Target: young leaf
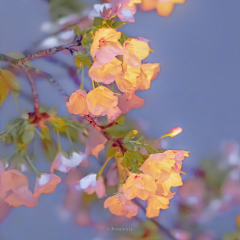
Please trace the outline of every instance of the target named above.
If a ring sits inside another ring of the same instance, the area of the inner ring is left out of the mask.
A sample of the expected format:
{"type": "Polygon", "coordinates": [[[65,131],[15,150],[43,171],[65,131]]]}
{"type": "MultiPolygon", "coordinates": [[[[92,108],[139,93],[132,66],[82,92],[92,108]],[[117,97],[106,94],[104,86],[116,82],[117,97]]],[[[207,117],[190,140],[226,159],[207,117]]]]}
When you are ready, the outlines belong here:
{"type": "MultiPolygon", "coordinates": [[[[0,107],[1,105],[6,99],[9,91],[9,87],[2,77],[1,76],[0,74],[0,107]]],[[[0,73],[1,75],[1,71],[0,73]]]]}
{"type": "Polygon", "coordinates": [[[101,17],[95,17],[93,22],[93,26],[98,27],[102,26],[103,20],[103,18],[101,17]]]}
{"type": "Polygon", "coordinates": [[[82,32],[79,26],[77,25],[73,25],[75,26],[70,27],[70,29],[74,30],[74,34],[79,36],[83,33],[82,32]]]}
{"type": "Polygon", "coordinates": [[[121,33],[121,39],[120,37],[119,41],[122,45],[128,38],[129,40],[129,36],[125,35],[127,34],[121,33]]]}
{"type": "Polygon", "coordinates": [[[46,160],[51,163],[53,162],[57,154],[57,149],[56,144],[53,140],[49,139],[51,140],[46,139],[42,139],[42,146],[44,151],[44,155],[46,160]]]}

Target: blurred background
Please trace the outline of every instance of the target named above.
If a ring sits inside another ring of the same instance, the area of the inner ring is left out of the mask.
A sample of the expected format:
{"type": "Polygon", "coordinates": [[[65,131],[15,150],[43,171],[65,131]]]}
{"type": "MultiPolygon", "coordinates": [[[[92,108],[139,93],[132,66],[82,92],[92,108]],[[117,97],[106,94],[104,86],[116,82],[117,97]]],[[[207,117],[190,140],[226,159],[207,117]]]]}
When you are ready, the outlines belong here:
{"type": "MultiPolygon", "coordinates": [[[[132,110],[126,117],[135,121],[137,126],[151,139],[159,137],[175,126],[182,126],[183,132],[177,136],[163,141],[162,145],[167,148],[190,151],[190,156],[184,160],[183,171],[187,173],[183,178],[186,182],[186,187],[176,189],[177,195],[171,200],[169,209],[160,211],[159,222],[169,229],[180,229],[192,233],[191,239],[222,239],[223,235],[237,229],[235,218],[240,212],[239,154],[240,132],[240,34],[239,30],[240,18],[240,0],[186,0],[186,4],[176,4],[173,13],[168,17],[159,16],[156,11],[146,12],[137,11],[134,22],[123,27],[121,31],[132,37],[142,36],[151,40],[150,47],[156,52],[150,54],[146,62],[161,62],[161,72],[153,82],[149,90],[138,92],[138,96],[146,100],[144,107],[132,110]],[[197,238],[203,231],[206,238],[197,238]]],[[[69,189],[64,180],[56,189],[55,193],[42,195],[37,206],[33,208],[23,206],[11,209],[0,225],[0,239],[7,240],[56,240],[75,239],[88,240],[117,239],[118,235],[128,236],[128,232],[112,231],[113,223],[109,210],[103,208],[103,199],[94,201],[90,210],[90,221],[86,213],[77,215],[75,210],[70,207],[66,208],[66,194],[69,189]]],[[[64,1],[59,1],[31,0],[0,0],[0,53],[7,54],[11,52],[29,53],[70,42],[72,38],[72,31],[65,31],[56,35],[51,34],[58,31],[67,23],[88,15],[94,3],[100,3],[100,1],[84,1],[85,5],[80,5],[79,9],[75,7],[64,9],[64,1]],[[57,12],[52,9],[61,2],[62,9],[57,12]],[[74,11],[81,12],[76,16],[71,16],[74,11]],[[61,18],[71,14],[70,18],[61,18]]],[[[79,76],[69,74],[69,68],[74,67],[74,58],[68,53],[57,53],[53,59],[37,59],[32,61],[32,66],[51,74],[69,96],[77,87],[79,76]]],[[[45,79],[36,79],[40,104],[48,104],[49,107],[58,106],[59,115],[68,114],[65,102],[53,85],[45,79]]],[[[20,117],[21,111],[16,109],[12,98],[8,97],[6,102],[0,107],[0,132],[12,118],[20,117]]],[[[19,109],[33,110],[30,84],[24,77],[19,77],[21,81],[21,93],[18,103],[19,109]]],[[[135,221],[127,223],[137,237],[132,239],[148,239],[141,236],[142,227],[135,221]]],[[[37,165],[43,172],[50,168],[43,160],[43,156],[39,147],[37,165]]],[[[94,157],[89,160],[93,172],[98,170],[100,165],[94,157]]],[[[28,173],[30,187],[34,187],[34,176],[28,173]]],[[[12,149],[1,146],[0,156],[12,149]]],[[[144,213],[140,211],[139,218],[145,220],[144,213]]],[[[122,223],[115,219],[115,227],[122,223]]],[[[0,67],[7,66],[2,61],[0,67]]],[[[88,25],[87,19],[82,25],[88,25]]],[[[104,153],[99,157],[104,159],[104,153]]],[[[60,176],[65,178],[65,173],[60,176]]]]}

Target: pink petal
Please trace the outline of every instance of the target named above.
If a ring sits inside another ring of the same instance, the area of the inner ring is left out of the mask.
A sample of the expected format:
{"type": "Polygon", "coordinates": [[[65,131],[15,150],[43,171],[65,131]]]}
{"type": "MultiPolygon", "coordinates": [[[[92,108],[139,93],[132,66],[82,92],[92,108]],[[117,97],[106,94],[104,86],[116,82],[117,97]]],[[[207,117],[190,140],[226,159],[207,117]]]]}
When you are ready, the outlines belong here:
{"type": "Polygon", "coordinates": [[[117,163],[115,162],[113,163],[112,163],[110,168],[106,175],[107,180],[107,184],[110,186],[115,186],[119,184],[120,180],[118,174],[117,163]]]}
{"type": "Polygon", "coordinates": [[[50,193],[54,192],[57,185],[57,184],[61,182],[61,178],[58,176],[54,174],[42,173],[40,178],[37,178],[36,181],[34,192],[34,197],[38,197],[43,193],[50,193]]]}
{"type": "Polygon", "coordinates": [[[100,198],[101,198],[105,196],[106,195],[106,191],[103,179],[103,177],[100,177],[97,182],[96,189],[96,193],[99,199],[100,198]]]}
{"type": "Polygon", "coordinates": [[[34,198],[33,193],[28,189],[29,188],[25,186],[13,191],[13,193],[8,196],[5,200],[9,205],[14,207],[18,207],[22,205],[24,205],[28,207],[33,207],[37,205],[38,201],[38,199],[36,198],[34,198]]]}
{"type": "Polygon", "coordinates": [[[0,197],[0,223],[2,222],[7,215],[11,209],[11,208],[8,203],[7,203],[2,199],[0,197]]]}
{"type": "Polygon", "coordinates": [[[122,55],[123,54],[123,50],[117,46],[108,44],[110,45],[108,45],[104,47],[99,48],[96,53],[96,58],[99,63],[104,64],[111,62],[114,58],[114,57],[118,55],[122,55]]]}
{"type": "Polygon", "coordinates": [[[116,106],[112,108],[109,108],[109,110],[107,114],[108,122],[110,123],[117,119],[121,114],[122,113],[119,107],[116,106]]]}
{"type": "MultiPolygon", "coordinates": [[[[89,155],[93,155],[93,151],[94,151],[94,155],[98,154],[94,149],[99,145],[105,145],[107,141],[107,140],[102,133],[99,132],[96,128],[91,125],[88,125],[89,132],[88,133],[88,138],[86,140],[86,144],[85,153],[89,155]]],[[[97,150],[99,150],[98,148],[97,150]]]]}
{"type": "Polygon", "coordinates": [[[5,192],[9,190],[13,190],[13,191],[17,189],[25,186],[28,187],[28,178],[19,171],[14,169],[13,170],[9,170],[4,172],[1,176],[1,179],[2,191],[5,192]]]}

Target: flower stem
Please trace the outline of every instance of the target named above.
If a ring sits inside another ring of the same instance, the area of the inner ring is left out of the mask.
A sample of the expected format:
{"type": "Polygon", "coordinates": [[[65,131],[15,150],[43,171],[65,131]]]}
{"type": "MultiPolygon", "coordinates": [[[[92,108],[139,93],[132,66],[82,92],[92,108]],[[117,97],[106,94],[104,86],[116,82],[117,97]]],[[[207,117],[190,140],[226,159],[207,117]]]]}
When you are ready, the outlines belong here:
{"type": "Polygon", "coordinates": [[[84,66],[82,66],[82,75],[81,82],[80,89],[84,90],[84,66]]]}
{"type": "Polygon", "coordinates": [[[31,168],[33,169],[36,174],[36,175],[39,179],[41,176],[40,172],[36,169],[29,157],[26,155],[26,159],[31,168]]]}
{"type": "Polygon", "coordinates": [[[101,176],[104,169],[107,164],[111,158],[110,156],[105,162],[99,171],[98,171],[96,179],[98,180],[100,176],[101,176]]]}
{"type": "Polygon", "coordinates": [[[92,82],[92,88],[95,89],[95,85],[93,79],[92,82]]]}
{"type": "Polygon", "coordinates": [[[61,152],[62,150],[60,139],[60,135],[58,130],[57,132],[58,144],[58,151],[61,152]]]}
{"type": "MultiPolygon", "coordinates": [[[[172,240],[176,240],[175,238],[170,231],[171,230],[169,230],[163,226],[156,220],[152,218],[149,218],[149,220],[153,222],[158,228],[160,231],[161,232],[170,239],[172,240]]],[[[132,201],[136,204],[145,212],[146,212],[146,209],[135,199],[133,200],[132,201]]]]}

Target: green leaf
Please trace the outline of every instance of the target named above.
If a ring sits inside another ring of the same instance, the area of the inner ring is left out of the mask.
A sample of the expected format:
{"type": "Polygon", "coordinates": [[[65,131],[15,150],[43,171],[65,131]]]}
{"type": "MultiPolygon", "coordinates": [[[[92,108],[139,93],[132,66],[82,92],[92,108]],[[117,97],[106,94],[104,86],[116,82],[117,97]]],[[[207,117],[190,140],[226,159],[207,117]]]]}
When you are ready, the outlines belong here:
{"type": "Polygon", "coordinates": [[[88,58],[90,57],[82,56],[76,56],[76,58],[78,58],[81,63],[89,68],[91,67],[92,63],[92,61],[88,58]]]}
{"type": "MultiPolygon", "coordinates": [[[[134,122],[130,120],[126,120],[124,123],[124,125],[118,124],[119,125],[115,125],[106,129],[105,131],[106,131],[112,136],[118,138],[124,138],[129,131],[135,128],[135,124],[134,122]]],[[[108,123],[104,123],[102,124],[106,124],[108,123]]]]}
{"type": "Polygon", "coordinates": [[[83,33],[82,32],[79,26],[77,25],[73,25],[75,26],[70,27],[70,29],[74,30],[74,34],[79,36],[83,33]]]}
{"type": "Polygon", "coordinates": [[[113,28],[117,28],[122,27],[129,22],[125,21],[124,22],[122,21],[115,21],[111,24],[113,28]]]}
{"type": "Polygon", "coordinates": [[[58,111],[58,107],[53,107],[49,109],[48,108],[47,114],[51,116],[56,116],[56,115],[58,111]]]}
{"type": "Polygon", "coordinates": [[[130,142],[125,143],[124,145],[128,150],[133,151],[134,149],[135,144],[130,142]]]}
{"type": "Polygon", "coordinates": [[[21,138],[22,138],[22,142],[24,143],[28,143],[32,141],[34,137],[34,131],[32,130],[26,130],[28,131],[24,131],[21,138]]]}
{"type": "Polygon", "coordinates": [[[222,240],[240,240],[240,232],[238,231],[234,231],[229,233],[228,233],[223,236],[222,240]]]}
{"type": "Polygon", "coordinates": [[[128,149],[124,155],[122,162],[121,161],[122,166],[130,168],[135,172],[139,172],[139,167],[140,167],[139,163],[143,163],[144,162],[144,158],[140,152],[136,151],[130,151],[128,149]]]}
{"type": "Polygon", "coordinates": [[[1,75],[2,77],[5,81],[9,87],[10,90],[17,91],[19,92],[20,90],[20,83],[18,79],[11,71],[7,70],[1,70],[1,75]]]}
{"type": "Polygon", "coordinates": [[[136,137],[138,133],[138,131],[136,130],[132,130],[129,132],[128,133],[125,137],[124,136],[123,143],[128,143],[128,141],[136,137]]]}
{"type": "Polygon", "coordinates": [[[50,131],[49,133],[49,128],[47,127],[45,127],[41,129],[41,134],[43,135],[44,139],[49,140],[51,140],[50,131]]]}
{"type": "Polygon", "coordinates": [[[121,33],[121,39],[120,37],[119,41],[122,45],[128,38],[129,40],[129,36],[125,35],[127,34],[121,33]]]}
{"type": "Polygon", "coordinates": [[[11,94],[13,98],[15,105],[15,106],[18,111],[18,107],[17,102],[20,92],[14,91],[10,91],[11,94]]]}
{"type": "Polygon", "coordinates": [[[111,147],[111,148],[107,150],[106,155],[108,157],[115,157],[116,152],[116,148],[115,147],[111,147]]]}
{"type": "Polygon", "coordinates": [[[85,34],[81,42],[82,46],[86,48],[89,47],[90,48],[91,43],[92,45],[93,39],[92,40],[93,36],[91,32],[86,32],[86,36],[85,34]]]}
{"type": "Polygon", "coordinates": [[[83,57],[87,57],[91,55],[87,52],[85,51],[77,51],[73,53],[73,56],[77,57],[78,56],[83,57]]]}
{"type": "MultiPolygon", "coordinates": [[[[9,91],[9,87],[5,81],[1,76],[0,74],[0,107],[1,105],[6,99],[9,91]]],[[[0,73],[1,75],[1,71],[0,73]]]]}
{"type": "Polygon", "coordinates": [[[102,26],[103,20],[103,18],[101,17],[95,17],[93,22],[93,26],[97,27],[100,26],[98,27],[102,26]]]}
{"type": "Polygon", "coordinates": [[[46,105],[40,105],[39,110],[40,113],[44,113],[48,111],[48,106],[46,105]]]}
{"type": "Polygon", "coordinates": [[[50,12],[52,20],[52,21],[56,21],[61,18],[68,16],[71,14],[75,13],[79,14],[80,12],[83,8],[84,7],[81,1],[75,0],[50,0],[49,3],[50,12]]]}
{"type": "Polygon", "coordinates": [[[56,144],[53,140],[43,139],[42,140],[42,147],[44,151],[44,155],[46,160],[51,163],[53,162],[56,156],[58,151],[57,152],[57,148],[56,144]]]}
{"type": "Polygon", "coordinates": [[[114,121],[120,125],[123,125],[125,121],[125,116],[123,115],[120,116],[114,121]]]}

